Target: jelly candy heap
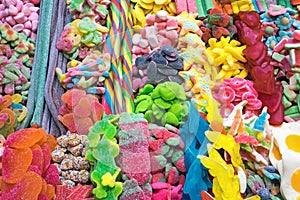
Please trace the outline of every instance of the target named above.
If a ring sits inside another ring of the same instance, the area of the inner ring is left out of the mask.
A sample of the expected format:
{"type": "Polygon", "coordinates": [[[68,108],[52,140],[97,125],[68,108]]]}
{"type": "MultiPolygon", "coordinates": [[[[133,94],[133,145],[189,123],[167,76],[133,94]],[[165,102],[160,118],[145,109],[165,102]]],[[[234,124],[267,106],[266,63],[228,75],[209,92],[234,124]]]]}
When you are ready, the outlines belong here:
{"type": "Polygon", "coordinates": [[[54,190],[58,182],[59,177],[58,170],[54,164],[50,164],[51,156],[51,151],[53,151],[56,145],[56,139],[51,135],[46,134],[45,130],[33,128],[22,129],[11,134],[4,143],[3,146],[5,147],[2,158],[2,177],[1,184],[2,188],[1,197],[4,199],[36,199],[44,197],[45,198],[52,199],[55,194],[54,190]]]}

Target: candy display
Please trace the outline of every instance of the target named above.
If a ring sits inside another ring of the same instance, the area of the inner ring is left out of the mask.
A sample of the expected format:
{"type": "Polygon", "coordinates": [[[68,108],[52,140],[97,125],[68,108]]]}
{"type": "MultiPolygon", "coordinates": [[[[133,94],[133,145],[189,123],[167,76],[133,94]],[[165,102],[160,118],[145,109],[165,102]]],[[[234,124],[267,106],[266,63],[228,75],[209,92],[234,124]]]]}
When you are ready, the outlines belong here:
{"type": "Polygon", "coordinates": [[[0,199],[53,200],[99,200],[202,200],[295,200],[300,198],[299,175],[300,85],[300,20],[299,15],[300,1],[295,0],[68,0],[0,0],[0,199]]]}

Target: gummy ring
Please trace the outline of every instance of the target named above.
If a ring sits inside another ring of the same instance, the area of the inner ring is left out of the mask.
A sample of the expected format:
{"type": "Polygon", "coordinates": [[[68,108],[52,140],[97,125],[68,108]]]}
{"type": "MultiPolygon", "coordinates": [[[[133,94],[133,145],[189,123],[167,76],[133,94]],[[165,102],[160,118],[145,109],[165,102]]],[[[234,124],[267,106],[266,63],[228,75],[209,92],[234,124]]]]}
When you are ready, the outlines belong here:
{"type": "Polygon", "coordinates": [[[242,78],[238,77],[234,77],[236,78],[232,78],[230,81],[230,85],[232,88],[237,90],[245,87],[246,85],[246,80],[242,78]]]}
{"type": "Polygon", "coordinates": [[[223,102],[232,102],[234,100],[235,96],[235,92],[231,87],[227,86],[223,87],[221,87],[219,92],[218,94],[220,98],[220,101],[223,102]]]}
{"type": "Polygon", "coordinates": [[[245,107],[247,108],[245,109],[252,110],[259,110],[262,106],[262,102],[258,99],[250,99],[246,101],[248,101],[248,102],[245,107]]]}
{"type": "Polygon", "coordinates": [[[73,45],[76,46],[80,44],[81,40],[81,35],[80,34],[71,32],[68,36],[72,41],[73,45]]]}
{"type": "Polygon", "coordinates": [[[242,100],[248,100],[246,101],[253,99],[257,99],[257,97],[255,96],[256,95],[250,92],[245,92],[242,96],[242,100]]]}

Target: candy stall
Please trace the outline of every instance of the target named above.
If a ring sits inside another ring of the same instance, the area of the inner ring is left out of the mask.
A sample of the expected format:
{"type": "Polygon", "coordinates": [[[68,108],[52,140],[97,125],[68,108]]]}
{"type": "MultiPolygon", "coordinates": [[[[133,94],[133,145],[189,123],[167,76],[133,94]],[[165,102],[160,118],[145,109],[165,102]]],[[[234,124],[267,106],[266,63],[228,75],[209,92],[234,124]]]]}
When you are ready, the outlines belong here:
{"type": "Polygon", "coordinates": [[[296,200],[300,199],[300,5],[300,0],[65,0],[0,0],[0,200],[296,200]]]}

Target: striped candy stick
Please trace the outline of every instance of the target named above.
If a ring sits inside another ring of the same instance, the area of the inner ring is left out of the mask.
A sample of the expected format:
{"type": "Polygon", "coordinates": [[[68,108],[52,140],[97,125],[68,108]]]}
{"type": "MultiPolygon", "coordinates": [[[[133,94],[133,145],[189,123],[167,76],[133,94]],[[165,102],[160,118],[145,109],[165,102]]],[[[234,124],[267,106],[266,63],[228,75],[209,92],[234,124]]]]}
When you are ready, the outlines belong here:
{"type": "Polygon", "coordinates": [[[121,8],[122,12],[121,13],[122,15],[121,20],[123,25],[122,28],[122,35],[123,33],[122,42],[122,47],[121,51],[122,65],[123,81],[122,79],[123,88],[122,86],[123,102],[124,107],[123,110],[125,112],[129,112],[129,113],[134,111],[134,107],[132,85],[132,56],[131,52],[132,46],[132,17],[130,13],[130,4],[129,0],[121,0],[121,8]]]}
{"type": "Polygon", "coordinates": [[[111,68],[110,75],[105,81],[105,87],[106,91],[104,95],[102,102],[105,107],[106,113],[110,113],[115,114],[121,112],[122,105],[121,80],[122,72],[120,68],[120,10],[120,5],[119,0],[112,0],[110,5],[111,9],[111,13],[108,17],[107,22],[109,30],[110,30],[107,37],[107,40],[104,46],[104,51],[110,53],[111,57],[111,68]]]}

